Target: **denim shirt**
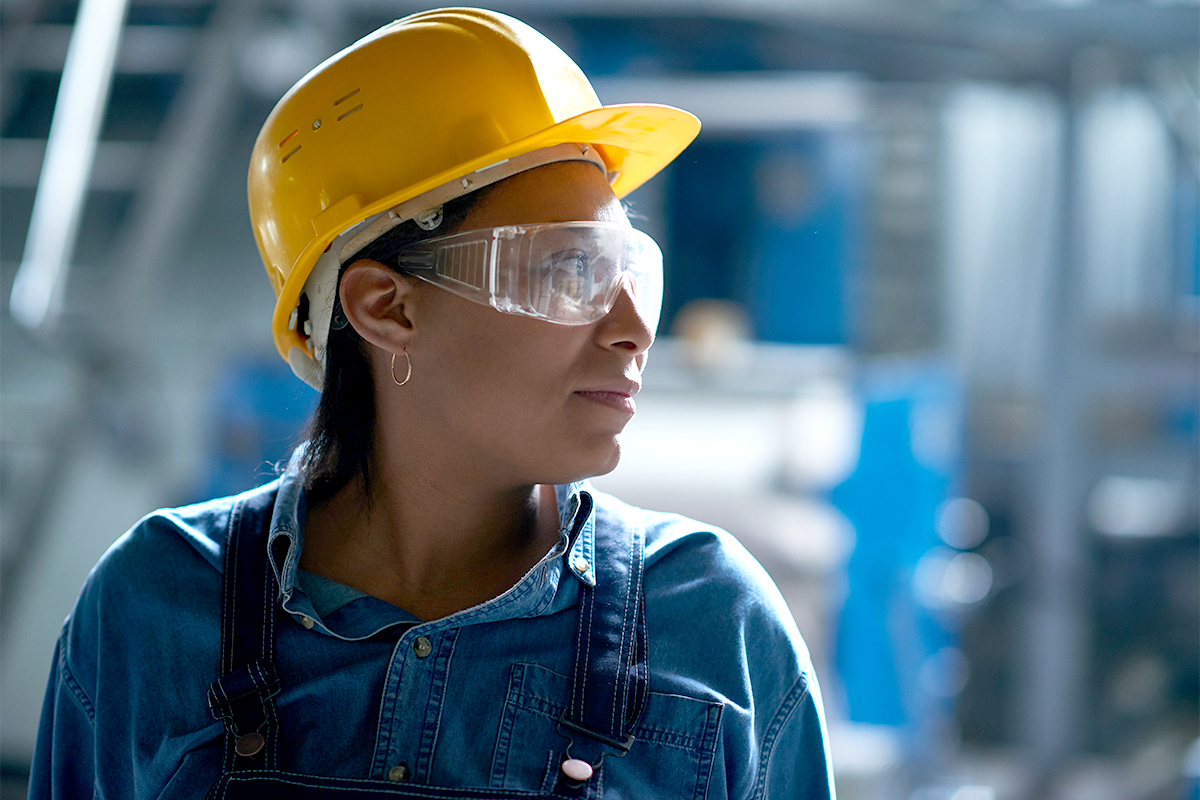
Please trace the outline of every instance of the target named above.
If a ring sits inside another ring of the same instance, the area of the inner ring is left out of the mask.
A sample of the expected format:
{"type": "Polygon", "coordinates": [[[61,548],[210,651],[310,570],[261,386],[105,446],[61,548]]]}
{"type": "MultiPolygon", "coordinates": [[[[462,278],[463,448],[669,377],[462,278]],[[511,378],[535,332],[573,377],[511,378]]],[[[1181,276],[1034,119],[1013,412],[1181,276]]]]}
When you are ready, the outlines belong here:
{"type": "MultiPolygon", "coordinates": [[[[516,585],[490,601],[428,623],[384,601],[299,569],[306,499],[299,474],[290,466],[280,482],[268,539],[283,610],[292,619],[276,632],[282,693],[276,698],[285,768],[305,774],[417,782],[445,786],[538,789],[553,777],[557,716],[570,685],[573,635],[581,583],[594,583],[596,509],[621,506],[622,513],[643,515],[646,531],[645,591],[650,695],[635,729],[638,744],[607,773],[603,796],[629,798],[833,798],[822,701],[806,648],[778,591],[757,562],[727,533],[679,516],[632,509],[582,483],[557,487],[561,539],[516,585]],[[580,503],[582,492],[591,493],[594,504],[580,503]]],[[[221,774],[224,729],[209,711],[206,695],[219,667],[222,553],[230,530],[232,498],[150,514],[113,545],[90,575],[57,644],[34,757],[30,798],[174,798],[202,796],[221,774]]]]}

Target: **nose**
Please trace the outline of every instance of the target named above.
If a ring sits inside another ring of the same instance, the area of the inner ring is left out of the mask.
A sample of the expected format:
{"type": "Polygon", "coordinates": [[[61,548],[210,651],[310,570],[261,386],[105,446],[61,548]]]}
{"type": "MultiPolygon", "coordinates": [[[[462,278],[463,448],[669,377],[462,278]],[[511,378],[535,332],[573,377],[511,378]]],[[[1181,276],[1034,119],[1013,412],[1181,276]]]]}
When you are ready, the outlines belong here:
{"type": "Polygon", "coordinates": [[[596,334],[598,343],[602,346],[622,351],[635,356],[645,353],[653,343],[656,333],[639,311],[638,307],[631,294],[628,283],[623,282],[612,307],[597,325],[596,334]]]}

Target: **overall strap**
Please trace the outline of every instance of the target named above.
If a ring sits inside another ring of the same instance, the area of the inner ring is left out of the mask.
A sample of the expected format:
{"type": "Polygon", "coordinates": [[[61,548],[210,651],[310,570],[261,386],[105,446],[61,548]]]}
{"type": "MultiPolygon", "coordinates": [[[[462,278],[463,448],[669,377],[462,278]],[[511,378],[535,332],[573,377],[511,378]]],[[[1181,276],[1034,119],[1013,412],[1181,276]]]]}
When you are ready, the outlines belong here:
{"type": "MultiPolygon", "coordinates": [[[[636,741],[631,732],[642,712],[648,692],[648,670],[643,581],[645,530],[640,521],[606,514],[596,519],[596,587],[584,585],[580,601],[570,704],[560,719],[560,730],[571,739],[565,758],[582,759],[597,768],[605,755],[623,756],[636,741]]],[[[593,498],[585,491],[579,496],[583,505],[576,519],[586,520],[593,510],[593,498]]]]}
{"type": "Polygon", "coordinates": [[[268,539],[276,490],[258,492],[238,500],[231,513],[225,551],[222,584],[222,605],[220,677],[209,687],[209,704],[212,714],[224,724],[226,731],[225,772],[252,769],[276,769],[278,762],[278,726],[274,698],[281,688],[274,664],[276,580],[268,558],[268,539]]]}

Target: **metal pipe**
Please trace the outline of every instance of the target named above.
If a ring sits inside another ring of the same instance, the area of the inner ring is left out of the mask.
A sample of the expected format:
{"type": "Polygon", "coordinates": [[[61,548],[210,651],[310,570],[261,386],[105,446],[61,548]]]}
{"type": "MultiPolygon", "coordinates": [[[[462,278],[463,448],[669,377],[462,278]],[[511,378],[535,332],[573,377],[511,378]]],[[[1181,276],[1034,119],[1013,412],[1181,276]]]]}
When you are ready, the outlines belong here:
{"type": "Polygon", "coordinates": [[[29,331],[45,335],[53,329],[59,317],[101,124],[111,84],[115,59],[129,0],[82,0],[70,41],[49,134],[45,159],[42,167],[23,254],[10,297],[11,315],[29,331]]]}

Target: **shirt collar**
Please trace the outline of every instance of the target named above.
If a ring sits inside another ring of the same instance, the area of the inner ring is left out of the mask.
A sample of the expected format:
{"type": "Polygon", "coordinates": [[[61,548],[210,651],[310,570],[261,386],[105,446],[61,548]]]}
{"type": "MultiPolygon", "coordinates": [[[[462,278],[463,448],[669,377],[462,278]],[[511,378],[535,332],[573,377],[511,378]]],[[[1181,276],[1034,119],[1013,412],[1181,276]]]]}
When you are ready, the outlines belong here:
{"type": "MultiPolygon", "coordinates": [[[[293,455],[281,478],[268,538],[270,563],[277,579],[284,608],[313,617],[317,626],[331,635],[339,635],[327,629],[305,598],[303,603],[289,603],[298,590],[298,572],[303,543],[303,524],[306,514],[306,494],[300,466],[303,445],[293,455]]],[[[516,597],[525,595],[520,583],[537,579],[540,567],[558,566],[546,562],[565,552],[564,562],[568,571],[584,584],[595,587],[596,581],[595,540],[595,507],[591,485],[585,480],[554,487],[560,517],[559,542],[541,562],[515,587],[489,603],[454,615],[470,613],[473,622],[477,611],[485,611],[488,604],[504,601],[506,606],[516,597]]],[[[545,613],[544,603],[537,603],[530,613],[545,613]]]]}
{"type": "Polygon", "coordinates": [[[269,556],[284,602],[290,598],[297,584],[297,571],[299,566],[303,534],[303,522],[306,516],[306,496],[300,465],[303,447],[294,452],[282,477],[273,511],[268,540],[269,556]]]}
{"type": "Polygon", "coordinates": [[[596,586],[595,541],[595,508],[590,486],[587,481],[555,486],[560,516],[560,536],[565,536],[570,545],[566,558],[568,569],[582,582],[592,587],[596,586]]]}

